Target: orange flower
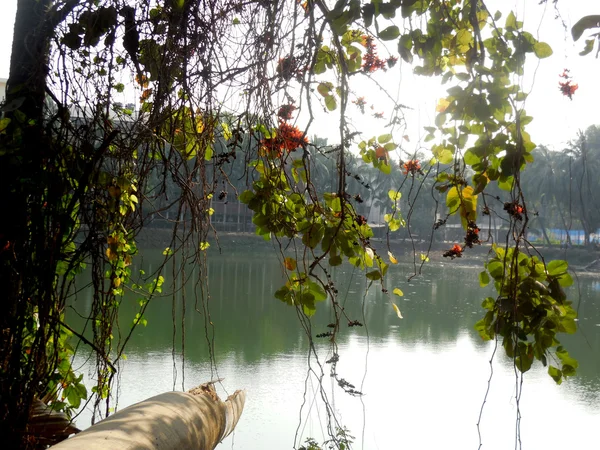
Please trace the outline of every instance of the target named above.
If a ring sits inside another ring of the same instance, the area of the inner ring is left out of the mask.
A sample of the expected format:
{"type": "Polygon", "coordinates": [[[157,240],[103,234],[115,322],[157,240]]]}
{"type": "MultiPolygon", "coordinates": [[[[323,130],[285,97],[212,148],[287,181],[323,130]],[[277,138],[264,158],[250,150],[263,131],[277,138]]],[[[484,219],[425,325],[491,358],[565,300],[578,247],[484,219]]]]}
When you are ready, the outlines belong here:
{"type": "Polygon", "coordinates": [[[364,97],[360,97],[355,100],[351,102],[355,104],[356,104],[363,114],[365,113],[365,109],[366,101],[364,97]]]}
{"type": "Polygon", "coordinates": [[[300,130],[284,121],[282,121],[278,128],[275,136],[261,140],[261,145],[264,150],[271,155],[280,156],[282,155],[284,150],[290,152],[301,146],[308,144],[308,140],[300,130]]]}
{"type": "Polygon", "coordinates": [[[569,84],[572,82],[568,81],[566,83],[560,82],[559,83],[559,89],[562,93],[563,95],[569,97],[567,98],[572,99],[572,97],[575,92],[578,88],[578,84],[569,84]]]}
{"type": "Polygon", "coordinates": [[[293,104],[284,104],[279,108],[278,113],[278,117],[283,120],[290,120],[292,119],[292,115],[296,108],[293,104]]]}
{"type": "Polygon", "coordinates": [[[367,50],[362,67],[362,71],[369,73],[374,72],[377,70],[381,69],[385,71],[387,69],[386,65],[386,61],[380,59],[377,54],[376,46],[373,42],[373,37],[369,36],[362,36],[363,40],[361,43],[365,46],[367,50]]]}
{"type": "Polygon", "coordinates": [[[411,160],[403,164],[403,173],[406,175],[410,174],[414,176],[414,174],[418,172],[420,173],[421,171],[421,166],[418,160],[411,160]]]}
{"type": "Polygon", "coordinates": [[[449,258],[453,259],[456,257],[461,257],[464,250],[465,249],[458,244],[454,244],[454,246],[443,254],[443,257],[451,257],[449,258]]]}
{"type": "Polygon", "coordinates": [[[572,84],[572,80],[568,69],[564,69],[562,74],[559,75],[560,77],[565,79],[565,81],[559,81],[559,89],[563,95],[571,99],[573,95],[578,88],[578,84],[572,84]]]}

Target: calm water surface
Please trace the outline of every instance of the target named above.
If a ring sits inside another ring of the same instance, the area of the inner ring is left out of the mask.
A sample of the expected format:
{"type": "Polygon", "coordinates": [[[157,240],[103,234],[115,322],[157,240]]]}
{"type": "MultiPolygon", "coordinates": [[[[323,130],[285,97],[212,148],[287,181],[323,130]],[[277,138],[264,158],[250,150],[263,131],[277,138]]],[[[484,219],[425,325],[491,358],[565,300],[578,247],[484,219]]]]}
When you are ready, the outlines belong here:
{"type": "MultiPolygon", "coordinates": [[[[462,269],[449,262],[443,266],[426,267],[422,276],[406,282],[411,266],[392,266],[386,287],[400,287],[406,296],[395,299],[405,319],[399,320],[386,297],[375,286],[368,290],[363,274],[346,267],[333,273],[350,317],[365,323],[365,327],[343,328],[339,338],[339,374],[366,394],[361,398],[352,397],[335,388],[327,375],[325,379],[336,411],[355,437],[355,449],[478,449],[479,439],[476,425],[487,387],[494,344],[482,342],[472,325],[483,315],[479,304],[489,291],[479,288],[476,269],[462,269]]],[[[301,417],[300,436],[323,441],[325,432],[322,420],[325,416],[314,379],[307,379],[308,341],[293,309],[272,297],[282,282],[280,267],[275,257],[264,253],[209,257],[210,311],[214,329],[214,345],[218,376],[225,378],[220,394],[240,388],[247,390],[246,408],[234,434],[219,447],[245,450],[292,448],[301,417]]],[[[582,277],[569,294],[579,305],[581,333],[561,339],[573,356],[579,359],[578,375],[558,387],[538,362],[525,376],[520,403],[522,444],[524,449],[600,449],[600,279],[582,277]]],[[[196,301],[190,288],[185,294],[185,367],[183,372],[180,355],[173,360],[173,305],[171,297],[153,300],[146,314],[148,327],[139,327],[128,346],[127,360],[121,363],[119,402],[121,408],[167,390],[189,388],[212,378],[205,329],[205,315],[195,311],[196,301]]],[[[490,390],[483,412],[481,430],[483,449],[514,449],[517,408],[515,375],[512,363],[499,352],[494,359],[490,390]]],[[[313,335],[327,330],[332,310],[322,303],[313,321],[313,335]]],[[[123,327],[130,324],[136,312],[137,301],[126,298],[120,319],[123,327]]],[[[180,293],[175,303],[176,347],[181,348],[181,316],[184,299],[180,293]]],[[[84,291],[72,305],[81,315],[89,314],[92,294],[84,291]]],[[[160,253],[145,252],[145,267],[148,272],[160,259],[160,253]]],[[[321,362],[331,356],[325,342],[318,343],[321,362]]],[[[83,328],[83,321],[74,312],[67,318],[73,326],[83,328]]],[[[89,424],[89,411],[83,411],[78,420],[79,427],[89,424]]],[[[86,372],[86,355],[80,353],[77,360],[86,372]]]]}

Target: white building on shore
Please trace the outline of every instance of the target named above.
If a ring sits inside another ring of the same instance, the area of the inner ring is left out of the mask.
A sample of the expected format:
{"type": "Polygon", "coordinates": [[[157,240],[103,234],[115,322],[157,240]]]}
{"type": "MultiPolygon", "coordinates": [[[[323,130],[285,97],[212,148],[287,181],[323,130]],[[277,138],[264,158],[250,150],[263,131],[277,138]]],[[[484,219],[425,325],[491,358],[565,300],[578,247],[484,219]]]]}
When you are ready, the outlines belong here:
{"type": "Polygon", "coordinates": [[[0,103],[4,101],[6,92],[6,85],[8,80],[5,78],[0,78],[0,103]]]}

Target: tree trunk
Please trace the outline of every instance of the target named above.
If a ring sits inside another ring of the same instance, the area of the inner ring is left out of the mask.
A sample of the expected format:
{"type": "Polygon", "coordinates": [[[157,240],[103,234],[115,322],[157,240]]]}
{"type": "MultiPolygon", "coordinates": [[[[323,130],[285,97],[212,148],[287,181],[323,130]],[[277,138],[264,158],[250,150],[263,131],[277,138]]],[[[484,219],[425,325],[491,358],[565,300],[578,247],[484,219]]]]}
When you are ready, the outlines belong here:
{"type": "Polygon", "coordinates": [[[46,9],[50,6],[51,0],[18,0],[11,60],[4,114],[11,121],[0,143],[3,151],[0,157],[0,189],[3,194],[0,200],[0,280],[2,284],[2,311],[0,322],[0,432],[6,448],[18,448],[25,445],[23,441],[30,407],[36,390],[41,382],[45,356],[41,351],[34,353],[26,364],[23,359],[23,344],[26,334],[26,311],[31,309],[31,304],[43,301],[49,293],[39,289],[42,284],[49,288],[46,275],[54,269],[47,264],[48,250],[44,244],[45,236],[40,236],[35,244],[31,238],[41,216],[40,194],[45,190],[41,164],[44,147],[42,118],[45,84],[47,52],[49,41],[42,32],[46,9]],[[40,279],[35,281],[31,279],[32,274],[40,279]],[[45,266],[38,265],[44,261],[45,266]]]}
{"type": "Polygon", "coordinates": [[[57,150],[44,126],[44,107],[50,40],[56,27],[80,0],[67,0],[61,10],[52,10],[53,0],[18,0],[6,100],[3,110],[4,117],[11,120],[0,138],[0,212],[0,279],[2,290],[2,313],[0,317],[0,432],[3,448],[27,448],[27,423],[34,396],[43,392],[56,360],[55,355],[47,349],[47,344],[57,334],[58,320],[61,306],[55,302],[56,267],[63,244],[65,229],[59,205],[63,191],[63,175],[52,166],[57,150]]]}
{"type": "Polygon", "coordinates": [[[541,214],[539,218],[541,229],[544,239],[549,247],[552,247],[553,245],[547,233],[547,229],[546,227],[545,220],[541,214]]]}
{"type": "Polygon", "coordinates": [[[151,398],[124,409],[82,432],[52,447],[53,450],[159,450],[182,449],[211,450],[233,431],[241,415],[245,402],[245,391],[237,391],[224,402],[219,399],[214,389],[213,383],[206,383],[187,392],[168,392],[151,398]]]}

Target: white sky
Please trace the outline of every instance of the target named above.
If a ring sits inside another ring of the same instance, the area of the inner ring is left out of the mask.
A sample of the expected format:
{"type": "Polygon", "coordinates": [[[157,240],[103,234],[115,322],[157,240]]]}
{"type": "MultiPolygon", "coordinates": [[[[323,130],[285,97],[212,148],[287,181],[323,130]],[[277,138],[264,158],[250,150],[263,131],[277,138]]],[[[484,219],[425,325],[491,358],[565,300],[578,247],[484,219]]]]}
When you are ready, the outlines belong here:
{"type": "MultiPolygon", "coordinates": [[[[600,2],[588,0],[558,0],[558,8],[569,29],[565,31],[560,20],[556,20],[552,0],[548,0],[549,6],[538,6],[539,0],[508,1],[504,0],[489,0],[485,3],[493,14],[498,8],[506,14],[511,9],[517,11],[517,20],[524,20],[524,28],[534,34],[539,40],[549,42],[555,53],[549,58],[542,60],[537,71],[532,89],[532,79],[537,63],[535,59],[528,65],[523,87],[531,93],[526,104],[527,113],[535,118],[528,128],[534,142],[560,149],[563,143],[576,136],[577,130],[584,129],[593,124],[600,124],[599,104],[600,98],[600,61],[594,57],[594,52],[582,58],[578,53],[583,47],[585,35],[579,42],[573,44],[569,28],[582,16],[590,14],[600,14],[600,2]],[[559,75],[564,68],[569,68],[574,82],[580,86],[572,101],[562,96],[558,89],[559,75]]],[[[380,79],[393,94],[398,96],[399,102],[412,107],[416,110],[409,116],[408,129],[402,132],[410,137],[411,143],[403,143],[407,151],[419,147],[419,138],[424,136],[423,127],[431,124],[435,116],[435,107],[438,98],[445,95],[445,87],[440,86],[437,80],[414,76],[409,67],[402,67],[394,72],[390,71],[380,79]]],[[[17,0],[2,0],[2,13],[0,17],[0,77],[8,78],[12,37],[17,0]]],[[[354,120],[362,128],[373,129],[362,136],[367,138],[385,132],[382,121],[371,120],[368,116],[357,115],[354,120]]],[[[332,116],[330,120],[319,121],[311,131],[310,135],[316,134],[330,138],[331,142],[337,141],[333,126],[328,126],[336,121],[332,116]]],[[[377,94],[370,86],[367,91],[358,95],[377,94]]],[[[401,136],[395,136],[395,142],[401,141],[401,136]]]]}

